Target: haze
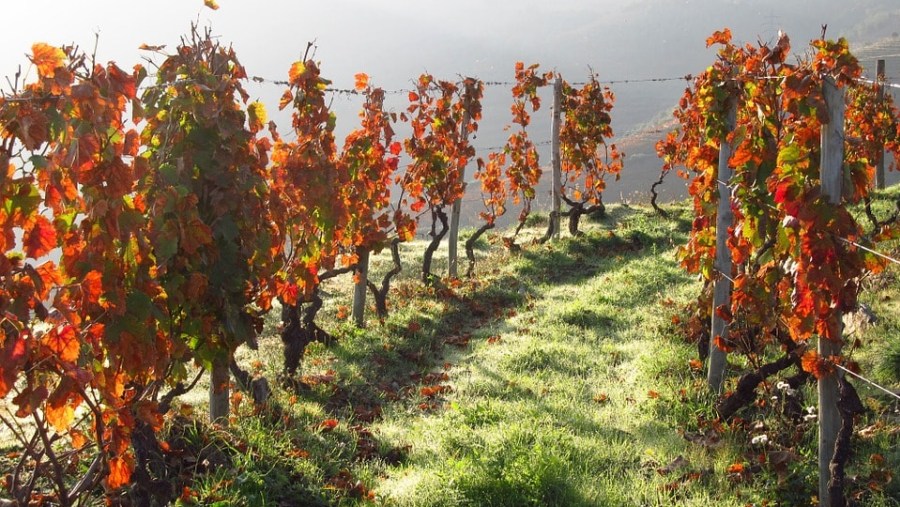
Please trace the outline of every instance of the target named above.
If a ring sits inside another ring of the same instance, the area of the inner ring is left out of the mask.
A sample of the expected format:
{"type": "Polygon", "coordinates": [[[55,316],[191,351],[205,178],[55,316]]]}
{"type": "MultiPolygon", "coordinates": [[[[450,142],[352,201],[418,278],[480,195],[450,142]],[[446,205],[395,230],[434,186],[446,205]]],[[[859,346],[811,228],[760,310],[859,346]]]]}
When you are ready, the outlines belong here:
{"type": "MultiPolygon", "coordinates": [[[[167,45],[171,51],[193,21],[212,28],[224,43],[232,43],[250,75],[283,80],[291,63],[301,57],[309,41],[316,41],[315,58],[337,88],[351,88],[355,72],[367,72],[374,83],[387,89],[408,88],[411,79],[426,71],[448,80],[464,74],[488,81],[510,81],[514,62],[540,63],[544,69],[556,69],[573,82],[584,78],[591,68],[605,81],[684,76],[702,70],[714,57],[703,41],[714,31],[729,26],[738,41],[772,41],[780,29],[789,34],[795,51],[804,51],[809,40],[817,37],[826,23],[828,37],[848,37],[854,50],[898,35],[900,8],[894,0],[864,0],[853,2],[833,0],[730,0],[644,0],[474,1],[441,2],[430,0],[243,1],[221,0],[218,12],[203,7],[202,0],[163,0],[148,2],[93,0],[74,2],[36,0],[4,4],[5,23],[0,35],[0,74],[12,76],[19,65],[28,68],[27,54],[36,40],[58,45],[74,43],[91,53],[98,33],[97,60],[113,60],[126,69],[141,61],[140,44],[167,45]]],[[[611,85],[618,98],[612,117],[619,136],[649,130],[652,134],[634,136],[629,147],[625,183],[615,194],[646,190],[648,178],[658,173],[659,163],[652,151],[653,131],[666,118],[686,85],[684,81],[611,85]]],[[[491,86],[485,96],[485,116],[475,145],[484,148],[502,144],[506,134],[501,130],[508,121],[509,89],[491,86]]],[[[339,137],[355,127],[358,99],[335,96],[339,137]]],[[[273,110],[283,88],[270,84],[252,84],[247,88],[273,110]]],[[[549,126],[541,111],[532,131],[535,142],[549,139],[549,126]]],[[[274,116],[281,127],[289,125],[286,114],[274,116]]],[[[394,110],[403,109],[403,98],[395,95],[394,110]]],[[[900,74],[900,69],[889,65],[889,78],[900,74]]]]}

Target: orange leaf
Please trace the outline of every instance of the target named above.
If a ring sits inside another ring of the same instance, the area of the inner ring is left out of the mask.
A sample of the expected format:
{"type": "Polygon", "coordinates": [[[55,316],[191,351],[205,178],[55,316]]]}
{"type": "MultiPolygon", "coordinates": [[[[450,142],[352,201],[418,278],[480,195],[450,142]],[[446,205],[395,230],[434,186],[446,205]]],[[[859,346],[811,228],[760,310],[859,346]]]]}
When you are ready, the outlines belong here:
{"type": "Polygon", "coordinates": [[[46,419],[55,430],[60,433],[64,433],[71,424],[75,415],[73,406],[68,403],[68,399],[64,398],[60,400],[55,400],[51,397],[44,409],[46,419]]]}
{"type": "Polygon", "coordinates": [[[820,356],[813,350],[809,350],[802,356],[801,363],[803,370],[813,375],[817,380],[829,374],[833,371],[832,367],[825,359],[820,356]]]}
{"type": "Polygon", "coordinates": [[[116,489],[127,484],[129,482],[133,469],[133,465],[127,456],[110,458],[109,463],[109,474],[106,481],[107,485],[110,489],[116,489]]]}
{"type": "Polygon", "coordinates": [[[78,359],[80,352],[80,344],[74,327],[70,325],[65,325],[53,329],[44,336],[42,343],[46,346],[63,361],[72,362],[78,359]]]}
{"type": "Polygon", "coordinates": [[[721,319],[725,322],[728,323],[732,322],[733,318],[733,315],[727,304],[722,304],[715,308],[715,314],[721,319]]]}
{"type": "Polygon", "coordinates": [[[93,270],[86,274],[81,284],[82,292],[85,299],[88,303],[97,303],[99,300],[103,290],[102,279],[102,273],[96,270],[93,270]]]}
{"type": "Polygon", "coordinates": [[[727,469],[727,473],[734,474],[740,474],[744,472],[744,465],[741,463],[735,463],[730,465],[727,469]]]}
{"type": "Polygon", "coordinates": [[[32,61],[37,67],[39,77],[54,77],[56,68],[63,66],[66,56],[62,50],[56,47],[43,43],[36,43],[32,45],[32,61]]]}
{"type": "Polygon", "coordinates": [[[204,5],[209,8],[213,10],[218,10],[219,6],[216,0],[204,0],[204,5]]]}
{"type": "Polygon", "coordinates": [[[729,28],[725,28],[721,31],[717,31],[711,36],[706,40],[706,46],[709,47],[715,44],[729,44],[732,38],[732,34],[729,28]]]}
{"type": "Polygon", "coordinates": [[[37,215],[32,225],[25,233],[23,240],[23,244],[26,254],[31,258],[39,258],[49,253],[52,249],[56,247],[57,237],[55,229],[47,218],[42,215],[37,215]]]}
{"type": "Polygon", "coordinates": [[[647,394],[649,398],[654,399],[656,399],[660,396],[658,392],[651,390],[649,390],[647,394]]]}
{"type": "Polygon", "coordinates": [[[71,440],[72,446],[75,450],[81,448],[87,444],[88,440],[84,433],[78,430],[73,429],[69,431],[69,436],[71,440]]]}
{"type": "Polygon", "coordinates": [[[333,418],[329,418],[321,422],[317,427],[323,432],[329,432],[333,430],[338,426],[339,422],[338,420],[333,418]]]}
{"type": "Polygon", "coordinates": [[[700,360],[696,359],[691,359],[689,362],[689,366],[691,370],[695,371],[699,371],[703,369],[703,364],[700,360]]]}
{"type": "Polygon", "coordinates": [[[369,76],[364,73],[356,73],[355,76],[355,87],[357,91],[361,91],[365,90],[368,86],[369,76]]]}
{"type": "MultiPolygon", "coordinates": [[[[307,66],[302,62],[297,61],[293,64],[289,70],[289,79],[291,83],[295,82],[306,75],[307,70],[307,66]]],[[[286,92],[285,95],[286,97],[289,92],[286,92]]],[[[284,102],[284,96],[281,101],[284,102]]]]}
{"type": "Polygon", "coordinates": [[[716,347],[724,352],[729,353],[735,349],[727,343],[722,337],[721,335],[716,335],[714,339],[714,344],[716,347]]]}

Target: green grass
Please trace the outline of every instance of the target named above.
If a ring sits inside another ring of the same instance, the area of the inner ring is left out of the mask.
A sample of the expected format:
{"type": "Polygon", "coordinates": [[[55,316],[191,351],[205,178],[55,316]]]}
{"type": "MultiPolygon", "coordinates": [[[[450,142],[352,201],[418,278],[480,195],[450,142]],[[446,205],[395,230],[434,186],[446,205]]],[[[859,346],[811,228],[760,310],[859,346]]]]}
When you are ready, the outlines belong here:
{"type": "MultiPolygon", "coordinates": [[[[303,362],[302,375],[312,386],[297,393],[277,386],[271,407],[252,407],[244,400],[228,428],[211,431],[197,422],[170,423],[170,434],[203,463],[185,472],[191,493],[180,504],[229,505],[561,506],[685,505],[693,506],[810,505],[815,489],[815,430],[774,417],[760,418],[762,426],[734,424],[709,437],[715,411],[702,374],[688,367],[697,349],[676,334],[671,318],[679,306],[696,297],[701,285],[678,266],[674,253],[691,228],[688,206],[675,204],[666,220],[641,207],[611,206],[606,217],[583,221],[584,236],[535,246],[527,241],[544,233],[539,220],[526,230],[523,251],[513,255],[500,248],[499,235],[489,235],[479,246],[478,277],[449,289],[424,288],[418,281],[423,242],[402,246],[405,273],[393,284],[390,318],[380,324],[371,315],[362,331],[337,318],[342,306],[350,306],[349,279],[328,283],[320,324],[340,338],[334,346],[311,345],[303,362]],[[770,464],[741,474],[727,472],[733,464],[755,464],[763,453],[773,460],[789,455],[783,468],[770,464]],[[803,435],[788,449],[777,440],[762,447],[749,444],[750,437],[765,433],[775,440],[794,431],[803,435]],[[333,430],[321,426],[328,418],[339,421],[333,430]]],[[[878,380],[896,388],[900,379],[900,334],[898,270],[867,280],[865,299],[881,319],[860,337],[868,345],[853,356],[878,380]]],[[[858,424],[871,430],[855,442],[857,454],[851,472],[861,477],[900,465],[897,404],[861,386],[860,393],[871,410],[858,424]],[[870,460],[875,453],[884,456],[885,466],[870,460]]],[[[241,351],[241,363],[274,381],[281,367],[280,344],[271,321],[257,351],[241,351]]],[[[897,480],[883,492],[863,495],[865,505],[899,505],[897,480]]],[[[386,254],[373,258],[372,271],[376,277],[390,266],[386,254]]],[[[897,191],[881,194],[876,211],[885,215],[897,191]]],[[[731,360],[729,387],[748,365],[731,360]]],[[[446,250],[439,250],[434,269],[446,271],[446,250]]],[[[203,411],[203,393],[188,400],[203,411]]],[[[813,386],[805,388],[806,400],[815,399],[813,386]]]]}

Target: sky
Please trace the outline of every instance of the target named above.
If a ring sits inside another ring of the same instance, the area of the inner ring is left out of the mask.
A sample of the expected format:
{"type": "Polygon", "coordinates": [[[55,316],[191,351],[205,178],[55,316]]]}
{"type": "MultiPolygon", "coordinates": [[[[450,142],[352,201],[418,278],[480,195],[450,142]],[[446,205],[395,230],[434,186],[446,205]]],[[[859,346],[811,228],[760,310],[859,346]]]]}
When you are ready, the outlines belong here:
{"type": "MultiPolygon", "coordinates": [[[[31,43],[76,44],[91,54],[97,38],[97,61],[114,61],[127,69],[150,55],[137,49],[143,43],[174,49],[192,22],[211,27],[223,43],[231,43],[249,74],[273,80],[284,79],[291,63],[299,59],[311,40],[323,73],[337,88],[352,88],[354,73],[367,72],[375,85],[390,89],[406,88],[419,74],[426,71],[446,80],[468,75],[488,81],[511,81],[515,62],[540,63],[545,70],[557,70],[569,81],[583,80],[591,69],[603,80],[617,81],[675,77],[698,73],[712,62],[715,54],[704,46],[706,38],[714,31],[729,26],[739,42],[773,41],[781,29],[791,36],[794,49],[800,51],[828,25],[828,37],[846,36],[854,47],[861,47],[900,31],[900,4],[894,0],[557,0],[457,0],[452,2],[429,0],[218,0],[220,10],[204,8],[202,0],[163,0],[135,2],[126,0],[82,0],[75,2],[32,0],[4,4],[5,24],[0,33],[0,76],[12,76],[20,64],[27,70],[31,43]]],[[[668,117],[687,83],[683,81],[611,84],[617,98],[612,124],[620,135],[653,128],[668,117]]],[[[489,88],[486,92],[484,117],[475,145],[486,148],[502,144],[509,117],[509,89],[489,88]]],[[[636,187],[658,172],[659,164],[646,142],[626,159],[626,173],[633,168],[630,186],[636,187]]],[[[333,106],[338,118],[339,139],[355,126],[358,99],[335,96],[333,106]]],[[[278,85],[253,83],[247,86],[253,98],[266,102],[272,113],[283,90],[278,85]]],[[[535,141],[549,140],[549,108],[536,116],[532,134],[535,141]]],[[[278,125],[288,126],[287,114],[272,114],[278,125]]],[[[404,106],[400,94],[388,106],[400,111],[404,106]]],[[[0,88],[9,89],[1,79],[0,88]]]]}

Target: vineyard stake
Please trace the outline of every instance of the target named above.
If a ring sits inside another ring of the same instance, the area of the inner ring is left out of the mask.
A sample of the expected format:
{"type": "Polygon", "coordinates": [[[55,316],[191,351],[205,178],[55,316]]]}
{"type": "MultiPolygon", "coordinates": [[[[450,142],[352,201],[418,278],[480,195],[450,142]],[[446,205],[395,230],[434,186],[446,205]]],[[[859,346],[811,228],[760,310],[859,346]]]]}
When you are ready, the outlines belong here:
{"type": "Polygon", "coordinates": [[[736,99],[729,99],[726,106],[724,135],[720,143],[718,167],[718,205],[716,227],[716,257],[714,267],[717,272],[715,276],[709,352],[708,374],[707,378],[710,389],[717,394],[721,394],[727,360],[727,353],[716,345],[716,336],[724,341],[728,336],[727,322],[717,314],[716,309],[721,305],[730,306],[732,287],[731,275],[733,264],[730,251],[727,246],[728,228],[733,224],[734,216],[731,207],[731,193],[727,184],[733,174],[729,162],[734,148],[727,140],[728,135],[736,126],[736,99]]]}
{"type": "Polygon", "coordinates": [[[552,238],[558,241],[560,237],[561,221],[561,195],[562,187],[561,164],[560,131],[562,92],[562,84],[561,79],[558,75],[554,80],[553,89],[553,104],[551,112],[551,152],[552,176],[552,203],[553,209],[551,216],[553,234],[552,238]]]}
{"type": "MultiPolygon", "coordinates": [[[[458,278],[458,246],[459,226],[461,210],[461,205],[466,188],[465,175],[465,166],[460,169],[459,178],[461,182],[463,191],[459,197],[453,204],[451,210],[448,246],[448,274],[450,278],[458,278]]],[[[468,139],[468,129],[471,118],[470,110],[471,104],[467,96],[464,102],[464,113],[461,125],[462,133],[462,138],[464,142],[468,139]]]]}
{"type": "Polygon", "coordinates": [[[216,358],[213,362],[210,374],[209,403],[209,414],[210,422],[221,424],[227,424],[230,409],[229,404],[229,388],[230,376],[228,366],[228,361],[216,358]]]}
{"type": "MultiPolygon", "coordinates": [[[[844,148],[844,112],[845,108],[843,91],[838,89],[833,78],[829,76],[824,80],[823,93],[827,107],[829,122],[821,127],[821,153],[820,170],[821,192],[832,205],[839,206],[842,200],[842,191],[844,148]]],[[[819,399],[818,420],[819,437],[818,442],[819,472],[819,505],[827,506],[832,505],[828,486],[831,476],[829,466],[833,455],[841,420],[837,405],[839,394],[837,371],[821,375],[818,381],[818,395],[819,399]]],[[[839,355],[841,348],[839,331],[838,341],[829,341],[820,336],[818,340],[818,353],[821,358],[839,355]]],[[[834,310],[838,326],[842,326],[839,308],[834,310]]]]}
{"type": "MultiPolygon", "coordinates": [[[[876,73],[877,99],[879,108],[883,107],[885,92],[885,59],[877,59],[876,73]]],[[[885,189],[885,171],[884,146],[882,145],[880,153],[877,155],[876,164],[875,183],[876,189],[885,189]]]]}
{"type": "Polygon", "coordinates": [[[358,252],[357,265],[352,307],[352,317],[356,326],[362,328],[365,322],[365,309],[367,286],[367,280],[369,265],[369,250],[362,250],[358,252]]]}

